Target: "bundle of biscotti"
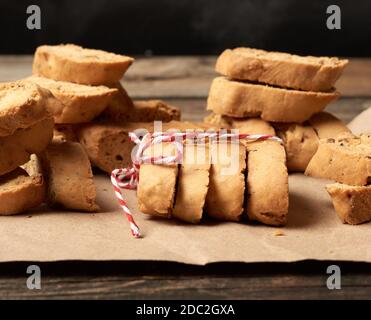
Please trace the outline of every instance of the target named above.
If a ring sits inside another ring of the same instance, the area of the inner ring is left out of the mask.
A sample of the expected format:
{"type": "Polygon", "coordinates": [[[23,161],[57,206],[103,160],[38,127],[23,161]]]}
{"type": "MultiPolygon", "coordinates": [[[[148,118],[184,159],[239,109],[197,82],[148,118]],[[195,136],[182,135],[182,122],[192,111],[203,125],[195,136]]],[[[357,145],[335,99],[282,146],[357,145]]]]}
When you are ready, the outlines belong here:
{"type": "Polygon", "coordinates": [[[332,199],[334,207],[343,223],[356,224],[366,222],[371,220],[371,134],[363,134],[356,136],[350,133],[344,133],[335,138],[321,139],[317,151],[309,163],[304,174],[311,176],[334,180],[338,183],[325,186],[332,199]]]}
{"type": "MultiPolygon", "coordinates": [[[[309,162],[318,149],[319,139],[328,138],[334,138],[340,134],[346,132],[350,132],[346,125],[340,120],[331,114],[326,112],[321,112],[314,115],[308,120],[301,124],[293,123],[272,123],[276,130],[276,134],[282,139],[285,148],[287,160],[287,167],[290,172],[304,172],[309,162]]],[[[240,129],[249,130],[247,125],[253,119],[245,118],[237,118],[210,113],[204,120],[205,123],[216,125],[222,128],[231,129],[240,129]]]]}
{"type": "Polygon", "coordinates": [[[264,120],[274,122],[301,123],[309,119],[313,115],[321,111],[331,102],[337,99],[340,95],[332,88],[349,61],[325,57],[307,57],[247,48],[237,48],[232,50],[225,50],[218,59],[216,65],[216,71],[223,76],[214,79],[211,85],[207,105],[207,109],[217,114],[239,118],[250,117],[260,117],[264,120]]]}
{"type": "MultiPolygon", "coordinates": [[[[246,143],[238,141],[205,141],[197,144],[186,142],[183,146],[183,160],[180,164],[158,165],[151,163],[143,163],[140,168],[137,195],[139,208],[143,213],[165,217],[173,217],[192,223],[198,223],[204,215],[226,221],[240,221],[244,219],[254,220],[270,225],[285,225],[287,221],[288,207],[288,177],[284,147],[278,141],[258,141],[246,143]]],[[[100,123],[84,125],[77,133],[79,140],[85,148],[92,162],[97,166],[108,172],[117,167],[125,167],[131,164],[131,155],[134,145],[129,138],[128,133],[135,130],[138,136],[154,131],[164,131],[213,130],[211,125],[172,121],[161,128],[154,128],[147,123],[135,123],[123,125],[100,123]]],[[[145,151],[145,155],[164,156],[173,155],[175,151],[173,144],[163,143],[153,145],[145,151]]],[[[259,134],[274,134],[274,129],[266,122],[260,119],[250,119],[246,121],[250,129],[259,134]]]]}

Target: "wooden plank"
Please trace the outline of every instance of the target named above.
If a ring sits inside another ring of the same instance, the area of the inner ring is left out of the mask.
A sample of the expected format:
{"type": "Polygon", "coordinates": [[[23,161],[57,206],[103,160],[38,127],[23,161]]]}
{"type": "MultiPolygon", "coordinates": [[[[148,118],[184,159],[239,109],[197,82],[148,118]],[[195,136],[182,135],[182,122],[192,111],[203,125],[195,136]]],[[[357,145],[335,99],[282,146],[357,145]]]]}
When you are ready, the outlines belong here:
{"type": "MultiPolygon", "coordinates": [[[[371,299],[371,273],[348,273],[342,277],[341,290],[329,290],[326,285],[327,274],[295,273],[291,274],[279,272],[275,273],[261,274],[232,275],[226,270],[225,275],[198,273],[191,275],[162,274],[154,275],[149,274],[139,275],[69,275],[65,276],[59,275],[51,275],[43,276],[41,282],[42,290],[29,290],[26,286],[26,278],[9,276],[0,278],[0,299],[162,299],[288,299],[371,299]]],[[[233,263],[228,267],[233,269],[233,263]]]]}
{"type": "MultiPolygon", "coordinates": [[[[123,80],[123,84],[127,89],[130,95],[134,98],[202,98],[207,97],[210,85],[212,80],[217,74],[213,71],[216,57],[204,56],[197,56],[193,57],[149,57],[147,58],[139,57],[127,73],[123,80]]],[[[362,58],[352,58],[349,65],[340,79],[337,84],[337,89],[346,97],[371,97],[371,59],[362,58]]],[[[32,56],[0,56],[0,81],[9,81],[23,78],[31,74],[32,56]]]]}

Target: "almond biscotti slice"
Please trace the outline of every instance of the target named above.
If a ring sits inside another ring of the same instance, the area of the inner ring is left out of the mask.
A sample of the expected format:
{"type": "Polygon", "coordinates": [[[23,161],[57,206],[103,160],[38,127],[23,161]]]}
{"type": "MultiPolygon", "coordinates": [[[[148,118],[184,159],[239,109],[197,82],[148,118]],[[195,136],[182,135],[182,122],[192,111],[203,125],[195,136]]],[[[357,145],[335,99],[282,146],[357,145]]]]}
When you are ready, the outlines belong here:
{"type": "Polygon", "coordinates": [[[336,184],[327,185],[326,188],[332,199],[333,204],[336,211],[339,217],[343,223],[351,224],[353,225],[362,223],[367,222],[371,220],[371,185],[365,186],[351,186],[338,183],[334,183],[336,184]]]}
{"type": "Polygon", "coordinates": [[[248,195],[246,211],[249,219],[258,221],[268,225],[278,226],[287,224],[288,207],[289,203],[288,174],[286,164],[286,157],[284,147],[277,142],[273,141],[263,141],[261,142],[254,142],[247,145],[248,154],[247,167],[248,172],[247,181],[247,187],[248,195]]]}
{"type": "MultiPolygon", "coordinates": [[[[139,182],[137,190],[137,197],[139,210],[146,214],[170,218],[172,214],[173,207],[175,196],[175,191],[178,172],[178,164],[158,165],[150,163],[145,163],[141,165],[139,175],[139,182]]],[[[176,150],[173,144],[168,143],[154,144],[144,152],[145,155],[152,156],[166,156],[175,155],[176,150]]]]}
{"type": "Polygon", "coordinates": [[[255,117],[259,116],[264,120],[274,122],[294,122],[301,123],[309,119],[312,115],[321,111],[331,102],[335,100],[339,97],[339,93],[335,92],[324,93],[290,90],[262,85],[233,81],[229,80],[224,77],[217,77],[212,82],[207,103],[207,109],[217,114],[240,118],[247,117],[255,117]]]}
{"type": "Polygon", "coordinates": [[[196,223],[200,222],[202,215],[209,184],[209,172],[210,168],[209,149],[207,144],[196,144],[188,143],[184,145],[183,152],[183,160],[179,170],[175,204],[173,211],[173,216],[181,220],[192,223],[196,223]]]}
{"type": "Polygon", "coordinates": [[[236,80],[246,80],[268,84],[277,86],[309,91],[330,91],[342,73],[344,68],[348,64],[348,60],[331,57],[324,57],[302,56],[279,52],[269,52],[262,50],[247,48],[226,49],[219,57],[216,64],[216,71],[223,75],[236,80]]]}
{"type": "Polygon", "coordinates": [[[46,188],[42,174],[38,167],[32,167],[37,163],[28,164],[28,169],[33,173],[29,174],[25,169],[18,168],[13,171],[2,176],[0,176],[0,215],[10,215],[22,213],[28,210],[36,207],[43,203],[45,199],[46,188]]]}
{"type": "Polygon", "coordinates": [[[349,133],[344,133],[335,138],[321,139],[318,150],[309,163],[304,174],[311,176],[334,180],[337,182],[357,186],[364,186],[370,183],[371,179],[371,135],[365,135],[355,136],[349,133]]]}
{"type": "Polygon", "coordinates": [[[123,76],[134,60],[133,58],[126,56],[111,53],[100,50],[90,49],[83,48],[79,46],[71,44],[62,44],[53,46],[45,45],[38,47],[35,53],[33,65],[33,74],[55,80],[72,82],[81,84],[94,85],[105,85],[117,83],[123,76]]]}
{"type": "Polygon", "coordinates": [[[96,117],[105,109],[112,99],[115,94],[117,94],[117,89],[113,89],[103,86],[90,86],[61,81],[56,81],[42,77],[32,76],[25,80],[36,84],[50,91],[61,103],[57,108],[49,108],[49,110],[53,115],[56,124],[71,124],[88,122],[96,117]]]}
{"type": "Polygon", "coordinates": [[[90,163],[87,154],[79,143],[54,140],[43,153],[41,157],[43,167],[47,177],[48,183],[48,200],[51,205],[58,205],[68,209],[85,211],[90,212],[96,212],[99,208],[96,202],[96,188],[94,182],[90,163]]]}
{"type": "Polygon", "coordinates": [[[9,136],[0,136],[0,175],[8,173],[29,161],[31,154],[37,154],[43,151],[48,145],[52,139],[53,135],[53,129],[54,123],[53,118],[47,118],[37,122],[29,127],[24,129],[19,129],[9,136]]]}
{"type": "Polygon", "coordinates": [[[234,221],[239,221],[242,217],[244,205],[246,161],[246,150],[244,146],[238,142],[229,142],[211,143],[211,165],[209,183],[209,187],[206,198],[206,204],[205,208],[208,216],[221,220],[234,221]]]}
{"type": "Polygon", "coordinates": [[[0,83],[0,137],[5,136],[9,136],[19,129],[25,129],[46,118],[50,117],[48,110],[49,107],[57,107],[61,105],[53,96],[48,89],[46,90],[32,83],[25,81],[16,81],[18,82],[0,83]]]}

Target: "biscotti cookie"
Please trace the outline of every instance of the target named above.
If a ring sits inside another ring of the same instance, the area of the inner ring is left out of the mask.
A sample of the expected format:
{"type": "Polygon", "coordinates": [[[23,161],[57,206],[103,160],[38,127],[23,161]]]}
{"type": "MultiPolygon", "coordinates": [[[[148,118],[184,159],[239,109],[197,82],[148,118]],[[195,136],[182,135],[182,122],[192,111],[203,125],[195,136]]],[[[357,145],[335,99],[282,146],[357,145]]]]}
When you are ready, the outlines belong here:
{"type": "Polygon", "coordinates": [[[321,111],[331,102],[337,99],[339,95],[337,92],[326,93],[308,92],[284,89],[262,85],[238,82],[229,80],[223,77],[216,77],[213,81],[211,86],[207,103],[207,109],[215,113],[235,117],[255,117],[260,116],[263,120],[275,122],[296,122],[301,123],[308,119],[314,114],[321,111]]]}
{"type": "Polygon", "coordinates": [[[41,158],[43,167],[47,177],[48,183],[48,201],[52,206],[57,205],[68,209],[91,212],[97,211],[99,209],[96,203],[96,188],[94,182],[90,163],[87,154],[79,143],[54,140],[43,153],[41,158]]]}
{"type": "Polygon", "coordinates": [[[340,218],[343,223],[351,224],[353,225],[363,223],[371,220],[371,185],[365,186],[352,186],[336,183],[335,184],[327,185],[326,188],[332,199],[334,207],[340,218]]]}
{"type": "Polygon", "coordinates": [[[61,103],[57,108],[49,108],[49,110],[52,114],[56,124],[69,124],[89,122],[100,114],[107,106],[117,92],[117,89],[113,89],[103,86],[90,86],[61,81],[55,81],[50,79],[33,76],[26,79],[26,81],[29,81],[49,90],[61,103]]]}
{"type": "Polygon", "coordinates": [[[321,112],[312,116],[308,121],[308,122],[314,129],[318,135],[319,139],[328,138],[334,138],[342,133],[349,133],[351,132],[347,127],[344,122],[339,119],[333,115],[327,112],[321,112]]]}
{"type": "Polygon", "coordinates": [[[180,167],[178,178],[175,205],[173,211],[173,216],[184,221],[192,223],[198,223],[202,218],[204,206],[209,184],[209,172],[210,168],[209,149],[207,144],[189,144],[185,144],[183,150],[183,161],[180,167]]]}
{"type": "Polygon", "coordinates": [[[129,120],[126,120],[134,110],[134,105],[132,100],[129,96],[127,92],[119,81],[110,87],[117,89],[117,92],[116,92],[106,108],[101,114],[100,118],[117,122],[121,123],[129,120]]]}
{"type": "MultiPolygon", "coordinates": [[[[141,164],[139,175],[139,182],[137,190],[138,207],[141,212],[152,215],[170,218],[172,213],[175,195],[176,182],[178,173],[178,164],[159,165],[148,163],[141,164]]],[[[166,156],[175,155],[176,150],[175,150],[174,145],[168,143],[154,144],[143,153],[146,155],[157,156],[161,155],[166,156]]]]}
{"type": "Polygon", "coordinates": [[[29,161],[30,155],[34,153],[37,154],[43,151],[47,147],[53,136],[53,129],[54,123],[52,118],[47,118],[38,122],[27,128],[16,130],[12,135],[8,136],[0,137],[0,175],[10,172],[18,167],[29,161]]]}
{"type": "MultiPolygon", "coordinates": [[[[284,148],[279,142],[265,140],[264,141],[249,142],[245,144],[248,152],[247,157],[247,191],[248,195],[246,209],[247,215],[250,220],[255,220],[271,226],[286,225],[287,219],[289,200],[288,179],[288,174],[286,166],[286,156],[284,148]]],[[[262,134],[266,133],[270,134],[271,130],[262,133],[262,125],[257,122],[257,128],[252,128],[252,132],[258,132],[262,134]]]]}
{"type": "Polygon", "coordinates": [[[355,136],[349,133],[344,133],[335,138],[321,139],[318,150],[309,163],[307,168],[304,174],[311,176],[334,180],[341,183],[362,186],[367,185],[371,180],[371,135],[365,135],[355,136]]]}
{"type": "Polygon", "coordinates": [[[11,215],[21,213],[38,206],[45,201],[46,188],[40,167],[37,166],[37,161],[33,159],[32,163],[28,163],[27,166],[28,170],[20,168],[15,169],[15,170],[0,177],[0,215],[11,215]]]}
{"type": "Polygon", "coordinates": [[[227,143],[221,142],[211,144],[211,165],[209,183],[209,187],[206,198],[206,211],[208,216],[221,220],[234,221],[240,221],[243,212],[245,188],[246,156],[246,150],[244,146],[237,142],[227,143]]]}
{"type": "Polygon", "coordinates": [[[50,117],[47,110],[51,106],[56,105],[60,106],[60,102],[54,98],[50,92],[34,84],[23,81],[17,81],[19,82],[3,83],[0,84],[0,136],[9,136],[19,129],[25,129],[46,118],[50,117]]]}
{"type": "Polygon", "coordinates": [[[281,125],[277,126],[277,135],[283,140],[283,144],[286,152],[287,162],[287,167],[290,172],[304,172],[309,162],[316,152],[318,148],[319,140],[316,132],[311,126],[303,124],[289,124],[285,125],[281,125]]]}
{"type": "Polygon", "coordinates": [[[94,85],[107,85],[117,83],[123,76],[126,71],[133,62],[133,58],[106,52],[101,50],[87,49],[71,44],[50,46],[46,45],[38,47],[35,53],[33,65],[33,74],[55,80],[72,82],[81,84],[94,85]]]}
{"type": "Polygon", "coordinates": [[[335,83],[342,73],[344,68],[348,64],[348,60],[343,59],[341,60],[335,57],[324,57],[302,56],[279,52],[269,52],[262,50],[247,48],[226,49],[219,57],[216,64],[216,71],[223,75],[236,80],[246,80],[284,87],[309,91],[328,91],[332,89],[335,83]]]}

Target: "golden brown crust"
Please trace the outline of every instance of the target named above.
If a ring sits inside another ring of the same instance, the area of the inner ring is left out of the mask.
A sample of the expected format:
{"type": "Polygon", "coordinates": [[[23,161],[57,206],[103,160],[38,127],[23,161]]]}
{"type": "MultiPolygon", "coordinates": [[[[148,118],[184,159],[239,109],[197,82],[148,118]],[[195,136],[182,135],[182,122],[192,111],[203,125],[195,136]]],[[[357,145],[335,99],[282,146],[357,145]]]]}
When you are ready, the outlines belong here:
{"type": "Polygon", "coordinates": [[[334,180],[341,183],[358,186],[362,186],[366,185],[370,182],[371,172],[371,135],[365,135],[355,136],[349,133],[344,133],[335,138],[321,139],[318,150],[309,163],[307,168],[304,174],[311,176],[334,180]]]}
{"type": "Polygon", "coordinates": [[[54,122],[52,118],[46,118],[25,129],[18,129],[11,136],[0,137],[0,176],[15,169],[19,166],[29,161],[30,155],[34,153],[37,154],[43,151],[47,147],[53,136],[53,130],[54,122]]]}
{"type": "Polygon", "coordinates": [[[87,49],[71,44],[51,46],[46,45],[38,47],[35,53],[33,67],[33,74],[55,80],[72,82],[81,84],[94,85],[104,85],[113,84],[119,81],[130,66],[133,63],[134,59],[130,57],[114,54],[99,50],[87,49]]]}
{"type": "MultiPolygon", "coordinates": [[[[139,182],[137,192],[138,206],[140,211],[147,214],[170,218],[172,214],[173,206],[175,195],[176,182],[178,173],[178,164],[164,165],[157,165],[148,163],[141,165],[139,176],[139,182]]],[[[166,156],[175,154],[175,149],[173,145],[168,143],[161,143],[152,146],[145,151],[146,155],[156,156],[161,155],[166,156]]]]}
{"type": "Polygon", "coordinates": [[[367,222],[371,220],[371,185],[367,186],[352,186],[336,183],[335,184],[327,185],[326,189],[330,195],[335,209],[339,217],[343,223],[351,224],[353,225],[362,223],[367,222]]]}
{"type": "Polygon", "coordinates": [[[78,210],[90,212],[97,211],[99,208],[96,203],[96,190],[89,160],[83,148],[79,143],[54,140],[42,154],[42,164],[48,180],[48,201],[52,206],[57,205],[61,206],[67,209],[78,210]]]}
{"type": "Polygon", "coordinates": [[[34,172],[30,175],[24,170],[20,168],[15,169],[15,170],[0,177],[0,215],[10,215],[22,213],[28,210],[36,207],[45,201],[46,188],[41,171],[38,171],[38,168],[30,168],[34,164],[30,164],[28,169],[34,172]]]}
{"type": "Polygon", "coordinates": [[[249,219],[258,221],[266,224],[276,226],[287,224],[288,207],[289,203],[288,176],[286,165],[286,157],[284,147],[277,142],[271,141],[264,141],[247,144],[248,155],[247,168],[248,172],[247,181],[247,190],[249,195],[246,208],[249,219]]]}
{"type": "Polygon", "coordinates": [[[221,220],[234,221],[238,221],[241,219],[243,212],[245,188],[246,154],[246,149],[242,144],[236,143],[224,143],[213,143],[211,146],[211,160],[212,162],[210,172],[209,189],[206,198],[206,211],[208,216],[221,220]]]}
{"type": "Polygon", "coordinates": [[[207,145],[184,144],[184,152],[183,161],[180,167],[178,178],[175,205],[173,211],[173,216],[184,221],[192,223],[199,223],[202,217],[209,184],[209,172],[210,168],[209,149],[207,145]]]}
{"type": "Polygon", "coordinates": [[[334,87],[335,83],[342,73],[344,68],[348,64],[348,60],[335,58],[323,57],[301,56],[278,52],[269,52],[262,50],[247,48],[226,49],[219,57],[216,64],[216,71],[223,75],[236,80],[246,80],[278,86],[309,91],[329,91],[334,87]]]}
{"type": "Polygon", "coordinates": [[[115,94],[117,94],[117,90],[102,86],[90,86],[61,81],[55,81],[50,79],[33,76],[26,79],[25,80],[36,84],[50,91],[61,103],[59,106],[52,106],[48,108],[54,119],[56,124],[72,124],[89,122],[99,115],[107,106],[110,102],[115,94]]]}
{"type": "Polygon", "coordinates": [[[306,121],[314,114],[321,111],[331,102],[337,99],[339,95],[337,92],[327,93],[307,92],[294,90],[290,90],[254,84],[231,81],[223,77],[216,77],[213,81],[211,86],[207,103],[207,109],[215,113],[239,118],[260,116],[263,120],[275,122],[296,122],[300,123],[306,121]]]}
{"type": "Polygon", "coordinates": [[[25,129],[46,118],[49,118],[50,116],[47,110],[50,105],[61,105],[52,95],[49,90],[44,89],[34,84],[24,81],[18,81],[16,82],[4,83],[0,84],[0,137],[5,136],[9,136],[19,129],[25,129]]]}

